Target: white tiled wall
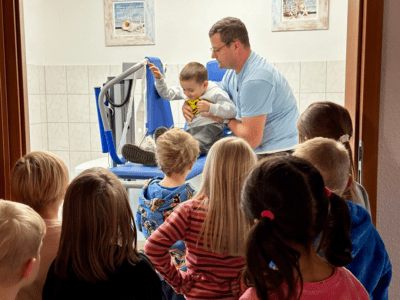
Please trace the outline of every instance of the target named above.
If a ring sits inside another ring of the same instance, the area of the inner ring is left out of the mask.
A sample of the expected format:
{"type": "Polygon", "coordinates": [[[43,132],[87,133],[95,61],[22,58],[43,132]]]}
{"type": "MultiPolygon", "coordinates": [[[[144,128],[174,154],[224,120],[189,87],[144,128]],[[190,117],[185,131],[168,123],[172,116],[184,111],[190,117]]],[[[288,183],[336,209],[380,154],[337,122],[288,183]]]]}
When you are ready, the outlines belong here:
{"type": "MultiPolygon", "coordinates": [[[[31,150],[48,150],[60,156],[69,167],[71,178],[74,178],[74,170],[76,166],[86,161],[102,157],[100,139],[97,114],[93,87],[102,85],[109,76],[115,76],[121,73],[122,65],[110,65],[48,66],[28,65],[27,70],[31,150]]],[[[301,114],[311,103],[318,101],[332,101],[344,106],[345,66],[345,61],[327,61],[323,62],[280,62],[272,63],[285,77],[291,86],[301,114]]],[[[179,73],[185,64],[171,64],[167,66],[166,79],[170,86],[179,85],[179,73]]],[[[181,110],[184,100],[171,102],[171,109],[176,127],[183,127],[185,122],[181,110]]],[[[135,99],[140,99],[140,83],[138,82],[135,92],[135,99]]]]}

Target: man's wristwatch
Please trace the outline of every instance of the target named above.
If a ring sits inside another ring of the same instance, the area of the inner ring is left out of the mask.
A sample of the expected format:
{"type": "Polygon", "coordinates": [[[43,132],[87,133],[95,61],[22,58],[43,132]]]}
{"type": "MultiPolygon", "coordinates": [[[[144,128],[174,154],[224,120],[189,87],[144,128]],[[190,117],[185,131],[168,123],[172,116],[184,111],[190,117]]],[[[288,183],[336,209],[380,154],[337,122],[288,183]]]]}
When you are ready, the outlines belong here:
{"type": "Polygon", "coordinates": [[[229,123],[231,119],[224,119],[223,124],[226,126],[228,126],[228,122],[229,123]]]}

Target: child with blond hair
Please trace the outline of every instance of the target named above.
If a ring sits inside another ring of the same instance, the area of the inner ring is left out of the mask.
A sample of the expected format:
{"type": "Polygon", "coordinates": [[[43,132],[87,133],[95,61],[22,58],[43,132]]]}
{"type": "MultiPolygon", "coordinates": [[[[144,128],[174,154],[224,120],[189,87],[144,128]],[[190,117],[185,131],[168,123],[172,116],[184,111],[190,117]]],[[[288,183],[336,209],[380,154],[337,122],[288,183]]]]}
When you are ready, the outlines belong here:
{"type": "Polygon", "coordinates": [[[348,152],[350,161],[349,174],[352,175],[348,190],[342,195],[346,200],[350,200],[363,206],[370,213],[371,213],[368,195],[363,186],[354,180],[352,178],[356,176],[350,140],[353,134],[353,127],[351,117],[347,109],[341,105],[328,101],[321,102],[314,102],[301,114],[298,120],[297,125],[299,136],[299,142],[301,143],[309,139],[317,137],[321,137],[333,139],[342,143],[348,152]]]}
{"type": "Polygon", "coordinates": [[[46,231],[46,227],[42,218],[33,209],[26,205],[5,200],[0,200],[0,299],[16,299],[17,294],[20,289],[32,283],[35,279],[38,273],[40,261],[40,248],[46,231]]]}
{"type": "MultiPolygon", "coordinates": [[[[208,72],[205,66],[197,62],[190,62],[182,70],[180,74],[180,87],[168,87],[164,77],[156,66],[150,63],[148,65],[155,78],[155,86],[160,96],[164,99],[169,101],[176,100],[186,100],[191,103],[194,115],[193,120],[189,123],[186,131],[192,135],[199,143],[200,147],[200,154],[206,154],[213,144],[223,137],[223,124],[203,115],[210,113],[223,119],[233,119],[236,115],[236,108],[226,92],[216,83],[208,80],[208,72]]],[[[122,147],[122,153],[123,157],[132,162],[152,166],[156,165],[155,155],[154,151],[145,150],[135,145],[127,144],[122,147]]],[[[155,139],[167,130],[165,127],[158,127],[155,132],[155,139]]]]}
{"type": "MultiPolygon", "coordinates": [[[[165,220],[179,205],[192,197],[194,193],[194,189],[189,183],[185,183],[186,178],[196,161],[199,154],[199,144],[190,134],[179,128],[174,128],[164,133],[157,139],[156,158],[161,170],[165,175],[164,178],[156,177],[147,181],[143,188],[139,197],[139,206],[136,215],[136,223],[139,230],[148,238],[165,220]]],[[[185,258],[186,252],[185,242],[181,241],[177,241],[170,249],[171,256],[176,266],[182,270],[186,270],[185,258]]],[[[163,281],[164,293],[171,295],[169,298],[177,297],[171,288],[163,281]]]]}
{"type": "Polygon", "coordinates": [[[59,208],[63,200],[68,184],[69,179],[67,166],[59,157],[52,153],[45,151],[34,151],[27,154],[17,161],[13,168],[11,176],[11,187],[13,200],[30,206],[43,218],[47,228],[40,253],[42,258],[40,264],[39,272],[37,278],[30,285],[23,287],[17,295],[17,299],[26,300],[30,299],[35,300],[42,299],[42,292],[48,270],[57,253],[61,231],[61,222],[58,218],[59,208]]]}
{"type": "MultiPolygon", "coordinates": [[[[388,290],[392,275],[392,268],[389,257],[382,240],[378,232],[373,225],[369,214],[362,206],[350,201],[346,201],[350,211],[352,252],[353,259],[346,267],[365,287],[371,299],[388,299],[388,290]]],[[[334,140],[325,138],[313,138],[298,145],[293,155],[304,159],[313,164],[320,172],[327,187],[336,193],[341,196],[348,189],[352,182],[351,177],[348,172],[350,165],[350,161],[347,150],[343,144],[334,140]]]]}
{"type": "Polygon", "coordinates": [[[167,282],[174,288],[177,293],[184,294],[187,299],[238,299],[242,292],[241,285],[241,272],[244,266],[244,243],[249,226],[244,217],[239,207],[240,195],[243,183],[248,173],[257,160],[256,156],[249,144],[241,138],[230,137],[217,141],[211,148],[208,154],[204,169],[202,182],[199,191],[192,200],[182,203],[150,237],[145,245],[145,252],[152,261],[156,269],[167,282]],[[169,248],[179,240],[183,240],[187,248],[186,260],[187,272],[182,272],[172,262],[169,253],[169,248]]]}

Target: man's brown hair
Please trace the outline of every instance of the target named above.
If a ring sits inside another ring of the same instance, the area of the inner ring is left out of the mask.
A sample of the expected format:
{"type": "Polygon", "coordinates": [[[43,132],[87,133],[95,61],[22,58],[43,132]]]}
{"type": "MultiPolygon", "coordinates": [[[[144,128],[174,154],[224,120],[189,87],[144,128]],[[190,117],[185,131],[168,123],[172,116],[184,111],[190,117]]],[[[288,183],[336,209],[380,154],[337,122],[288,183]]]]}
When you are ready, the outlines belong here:
{"type": "Polygon", "coordinates": [[[215,33],[220,33],[220,38],[223,43],[228,44],[233,41],[238,40],[243,44],[244,48],[250,48],[248,33],[246,28],[244,24],[240,19],[232,17],[226,17],[219,21],[213,25],[209,32],[210,39],[215,33]]]}
{"type": "Polygon", "coordinates": [[[205,66],[197,62],[190,62],[183,68],[181,72],[179,77],[180,81],[195,80],[196,83],[201,84],[208,80],[208,72],[205,66]]]}

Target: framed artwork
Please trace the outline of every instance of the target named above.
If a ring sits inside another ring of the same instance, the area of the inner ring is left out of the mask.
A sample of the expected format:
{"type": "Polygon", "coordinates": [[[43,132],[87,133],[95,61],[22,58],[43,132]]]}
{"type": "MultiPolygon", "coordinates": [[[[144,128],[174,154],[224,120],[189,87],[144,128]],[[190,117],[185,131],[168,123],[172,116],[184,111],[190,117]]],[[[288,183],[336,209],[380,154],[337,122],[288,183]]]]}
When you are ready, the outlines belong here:
{"type": "Polygon", "coordinates": [[[131,1],[129,0],[104,0],[105,28],[105,36],[106,46],[146,45],[155,45],[154,20],[154,0],[131,1]]]}
{"type": "Polygon", "coordinates": [[[283,31],[306,30],[312,30],[329,29],[329,0],[272,0],[272,31],[283,31]]]}

